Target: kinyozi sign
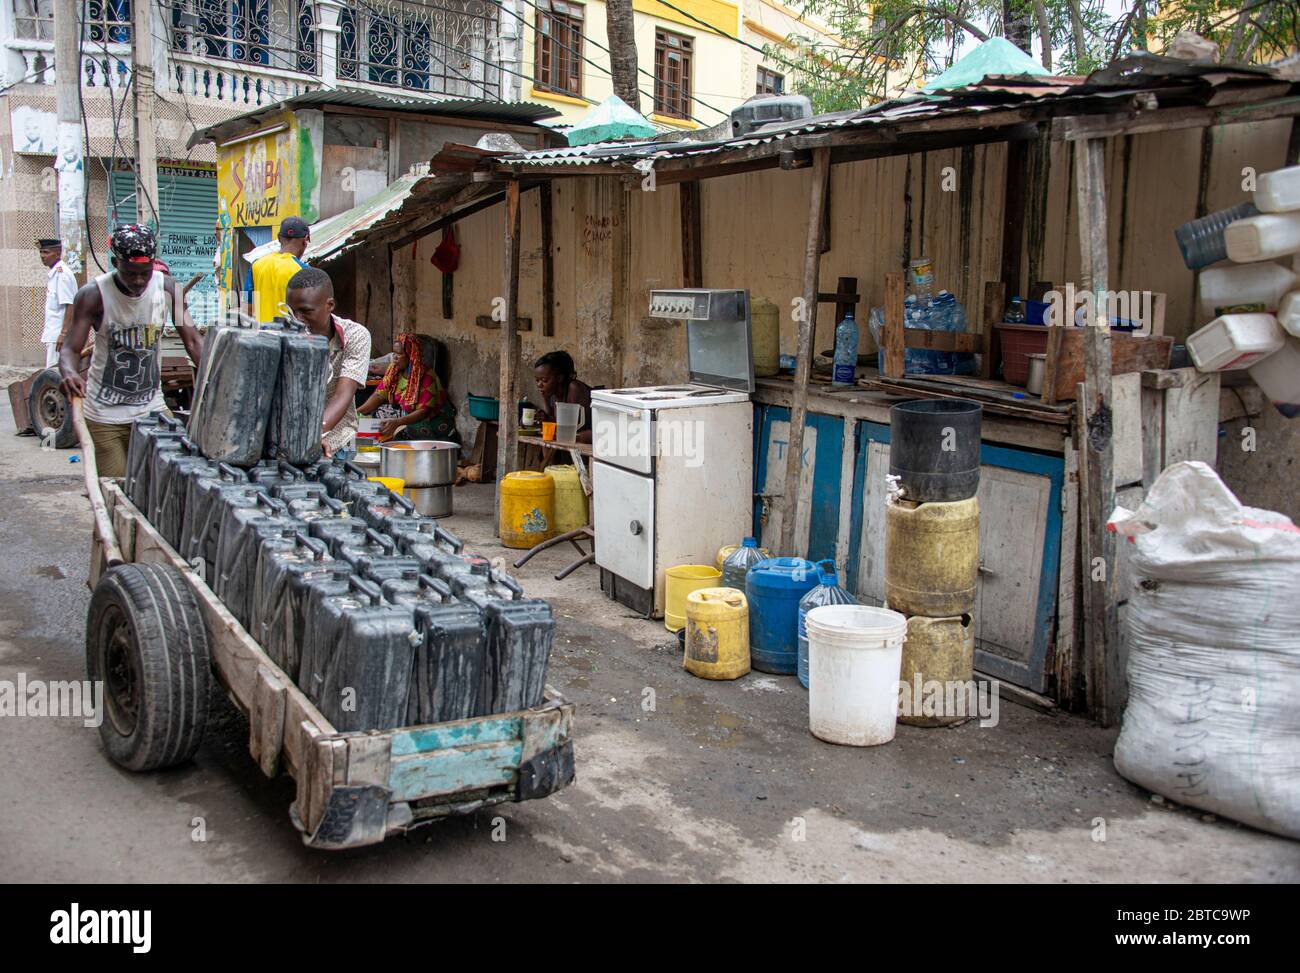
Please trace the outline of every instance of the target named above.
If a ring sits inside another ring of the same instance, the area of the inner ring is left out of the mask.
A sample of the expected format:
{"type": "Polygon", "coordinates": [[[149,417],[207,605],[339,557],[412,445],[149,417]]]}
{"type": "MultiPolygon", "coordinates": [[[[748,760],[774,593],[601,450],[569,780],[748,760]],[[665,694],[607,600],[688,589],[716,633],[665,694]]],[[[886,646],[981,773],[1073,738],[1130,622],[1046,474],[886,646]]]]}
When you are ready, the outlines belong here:
{"type": "Polygon", "coordinates": [[[287,113],[277,118],[268,119],[264,127],[250,136],[238,136],[218,145],[218,191],[221,209],[229,214],[230,225],[234,227],[277,227],[285,217],[299,216],[312,224],[318,217],[315,147],[311,129],[294,113],[287,113]]]}

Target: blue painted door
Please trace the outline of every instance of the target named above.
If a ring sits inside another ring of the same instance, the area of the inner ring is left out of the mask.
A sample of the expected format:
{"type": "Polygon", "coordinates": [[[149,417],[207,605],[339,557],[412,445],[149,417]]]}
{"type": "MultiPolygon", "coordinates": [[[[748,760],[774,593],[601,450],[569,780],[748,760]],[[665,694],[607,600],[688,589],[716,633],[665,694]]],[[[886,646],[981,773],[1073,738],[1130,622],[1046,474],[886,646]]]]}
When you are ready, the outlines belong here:
{"type": "MultiPolygon", "coordinates": [[[[1054,630],[1060,562],[1061,502],[1065,464],[1060,456],[985,444],[981,445],[980,536],[981,570],[975,608],[976,664],[981,671],[1040,692],[1046,688],[1045,665],[1054,630]]],[[[862,421],[854,431],[854,470],[850,499],[852,506],[846,575],[850,589],[866,604],[881,605],[884,599],[884,516],[891,430],[885,425],[862,421]]]]}
{"type": "Polygon", "coordinates": [[[794,552],[778,551],[782,516],[781,505],[772,501],[783,496],[789,443],[789,410],[782,407],[758,405],[756,409],[754,536],[775,555],[803,556],[815,561],[835,558],[841,535],[845,426],[844,418],[808,413],[806,418],[800,484],[800,500],[794,552]]]}

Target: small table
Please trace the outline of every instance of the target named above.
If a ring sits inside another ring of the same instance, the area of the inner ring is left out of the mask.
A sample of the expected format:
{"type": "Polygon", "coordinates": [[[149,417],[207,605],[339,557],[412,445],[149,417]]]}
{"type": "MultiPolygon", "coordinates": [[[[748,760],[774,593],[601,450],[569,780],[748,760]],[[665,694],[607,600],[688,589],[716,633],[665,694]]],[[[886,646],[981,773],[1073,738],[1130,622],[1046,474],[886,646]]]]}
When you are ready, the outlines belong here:
{"type": "MultiPolygon", "coordinates": [[[[594,528],[589,525],[565,533],[536,545],[512,563],[517,568],[523,565],[535,554],[550,547],[567,542],[571,543],[582,557],[567,566],[554,576],[556,580],[562,580],[579,567],[594,561],[594,528]],[[592,542],[592,551],[586,551],[577,543],[581,538],[592,542]]],[[[592,456],[591,444],[577,443],[568,443],[544,439],[539,436],[517,435],[517,444],[537,446],[548,449],[569,451],[585,494],[591,498],[592,488],[586,459],[592,456]]]]}
{"type": "Polygon", "coordinates": [[[569,452],[573,460],[574,465],[578,472],[583,489],[587,496],[592,496],[592,491],[587,463],[585,458],[592,456],[592,444],[578,443],[568,443],[552,440],[545,440],[539,436],[519,434],[516,441],[521,445],[530,445],[553,450],[565,450],[569,452]]]}

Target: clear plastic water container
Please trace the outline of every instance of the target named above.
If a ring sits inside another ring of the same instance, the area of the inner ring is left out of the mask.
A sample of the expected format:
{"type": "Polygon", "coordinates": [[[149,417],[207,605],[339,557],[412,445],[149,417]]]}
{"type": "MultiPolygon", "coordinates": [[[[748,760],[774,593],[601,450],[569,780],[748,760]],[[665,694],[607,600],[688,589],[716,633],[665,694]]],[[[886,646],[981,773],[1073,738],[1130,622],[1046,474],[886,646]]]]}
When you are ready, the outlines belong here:
{"type": "Polygon", "coordinates": [[[818,584],[804,595],[800,600],[798,608],[798,648],[797,677],[801,685],[806,689],[809,682],[808,655],[808,639],[806,621],[807,613],[817,607],[825,605],[858,604],[857,600],[846,590],[839,586],[837,571],[834,562],[828,559],[816,563],[818,584]]]}

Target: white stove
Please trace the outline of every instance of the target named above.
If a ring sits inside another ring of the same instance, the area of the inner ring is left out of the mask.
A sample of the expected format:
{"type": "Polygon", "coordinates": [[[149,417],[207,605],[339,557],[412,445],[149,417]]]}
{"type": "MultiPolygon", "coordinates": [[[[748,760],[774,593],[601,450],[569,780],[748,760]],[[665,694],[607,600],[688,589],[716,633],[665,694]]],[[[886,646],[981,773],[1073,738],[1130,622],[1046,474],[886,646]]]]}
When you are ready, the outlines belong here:
{"type": "Polygon", "coordinates": [[[749,400],[749,394],[741,391],[696,384],[653,386],[612,390],[596,390],[592,392],[592,402],[601,401],[617,406],[658,409],[690,407],[702,404],[721,404],[749,400]]]}
{"type": "Polygon", "coordinates": [[[719,547],[737,542],[752,531],[753,382],[748,292],[695,290],[651,293],[651,313],[667,317],[687,317],[690,381],[679,384],[592,391],[593,489],[596,563],[600,569],[602,589],[611,597],[649,616],[663,615],[665,571],[676,564],[712,564],[719,547]]]}

